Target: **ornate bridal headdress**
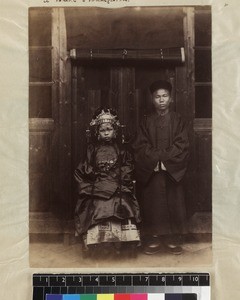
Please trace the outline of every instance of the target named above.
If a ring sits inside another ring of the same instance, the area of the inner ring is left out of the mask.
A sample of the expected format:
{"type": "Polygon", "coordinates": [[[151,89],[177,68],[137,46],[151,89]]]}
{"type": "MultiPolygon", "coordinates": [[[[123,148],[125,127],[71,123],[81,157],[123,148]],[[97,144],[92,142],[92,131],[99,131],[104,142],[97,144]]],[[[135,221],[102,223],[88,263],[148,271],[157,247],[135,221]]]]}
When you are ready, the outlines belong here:
{"type": "Polygon", "coordinates": [[[120,126],[120,123],[117,116],[112,113],[111,113],[110,109],[102,109],[100,113],[93,118],[90,123],[90,126],[98,126],[104,123],[109,123],[113,125],[120,126]]]}

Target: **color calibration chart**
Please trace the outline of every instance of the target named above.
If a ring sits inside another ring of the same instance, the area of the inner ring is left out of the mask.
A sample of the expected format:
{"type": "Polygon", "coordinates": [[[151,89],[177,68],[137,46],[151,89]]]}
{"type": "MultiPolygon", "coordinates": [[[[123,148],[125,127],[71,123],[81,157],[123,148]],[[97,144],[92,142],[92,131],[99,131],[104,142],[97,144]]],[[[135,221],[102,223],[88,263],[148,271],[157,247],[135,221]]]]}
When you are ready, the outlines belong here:
{"type": "Polygon", "coordinates": [[[210,300],[210,275],[207,273],[159,273],[123,274],[120,273],[116,274],[33,274],[33,300],[210,300]]]}

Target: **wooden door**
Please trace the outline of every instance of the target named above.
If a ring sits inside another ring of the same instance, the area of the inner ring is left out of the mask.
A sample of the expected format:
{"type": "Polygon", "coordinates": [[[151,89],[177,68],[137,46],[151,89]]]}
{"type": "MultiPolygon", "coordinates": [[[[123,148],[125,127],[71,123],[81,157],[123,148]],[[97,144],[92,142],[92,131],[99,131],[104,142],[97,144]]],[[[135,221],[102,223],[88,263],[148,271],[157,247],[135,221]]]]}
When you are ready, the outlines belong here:
{"type": "MultiPolygon", "coordinates": [[[[89,127],[89,124],[96,109],[102,106],[108,106],[117,110],[121,124],[126,126],[124,130],[124,134],[127,140],[134,136],[142,118],[145,115],[150,111],[151,105],[150,99],[149,86],[153,81],[161,79],[169,80],[173,86],[173,98],[174,100],[173,109],[176,110],[175,99],[175,67],[168,68],[164,66],[152,64],[140,64],[138,63],[124,64],[113,62],[107,64],[86,62],[85,63],[73,62],[72,65],[72,151],[73,158],[72,163],[72,175],[80,160],[84,158],[86,147],[86,131],[89,127]]],[[[76,194],[74,198],[73,208],[76,201],[76,194]]]]}

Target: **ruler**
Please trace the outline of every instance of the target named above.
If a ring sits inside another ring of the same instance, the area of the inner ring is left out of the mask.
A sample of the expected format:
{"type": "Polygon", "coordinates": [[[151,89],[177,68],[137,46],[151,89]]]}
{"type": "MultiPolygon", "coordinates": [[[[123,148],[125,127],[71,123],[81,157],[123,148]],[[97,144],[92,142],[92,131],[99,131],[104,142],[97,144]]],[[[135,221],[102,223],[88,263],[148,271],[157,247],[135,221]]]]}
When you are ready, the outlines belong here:
{"type": "MultiPolygon", "coordinates": [[[[134,295],[146,295],[142,299],[140,296],[139,300],[144,299],[148,300],[152,299],[179,300],[210,300],[210,277],[209,273],[116,273],[102,273],[100,274],[33,274],[33,300],[48,300],[81,299],[80,295],[96,296],[90,299],[101,300],[103,295],[114,295],[116,296],[111,298],[113,300],[120,298],[117,295],[132,295],[130,300],[135,299],[134,295]],[[158,295],[161,295],[165,298],[155,297],[158,295]],[[78,294],[79,298],[76,298],[78,294]]],[[[104,298],[110,299],[108,296],[104,298]]]]}

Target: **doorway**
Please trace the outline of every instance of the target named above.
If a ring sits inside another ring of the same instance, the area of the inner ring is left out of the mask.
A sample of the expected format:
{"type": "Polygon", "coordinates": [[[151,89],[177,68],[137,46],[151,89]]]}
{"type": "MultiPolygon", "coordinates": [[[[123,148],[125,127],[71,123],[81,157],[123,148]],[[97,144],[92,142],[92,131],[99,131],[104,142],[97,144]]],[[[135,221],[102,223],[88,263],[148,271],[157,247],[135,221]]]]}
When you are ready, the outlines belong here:
{"type": "MultiPolygon", "coordinates": [[[[175,99],[175,66],[169,64],[166,66],[158,63],[130,62],[130,63],[115,61],[108,62],[74,61],[73,59],[72,64],[72,158],[72,174],[80,161],[84,158],[87,144],[86,131],[89,127],[89,124],[96,109],[103,106],[113,108],[117,111],[120,122],[123,126],[123,132],[126,144],[134,136],[143,117],[151,111],[151,107],[150,94],[148,89],[150,84],[154,81],[161,79],[169,80],[173,87],[172,95],[173,99],[172,110],[176,110],[175,99]]],[[[77,198],[75,194],[71,208],[75,207],[76,199],[77,198]]],[[[74,179],[73,178],[73,191],[76,191],[74,179]]]]}

